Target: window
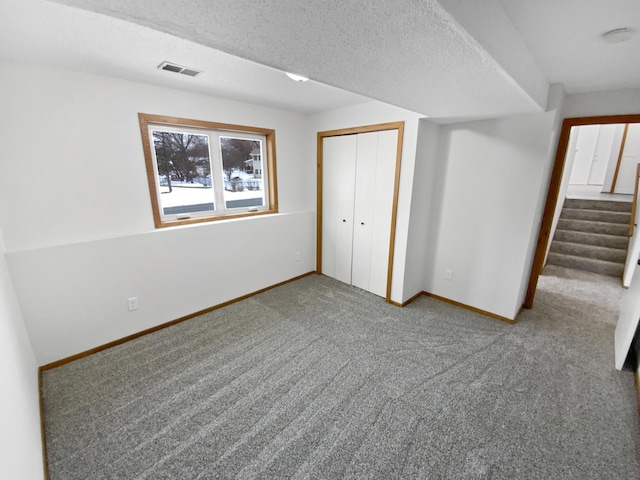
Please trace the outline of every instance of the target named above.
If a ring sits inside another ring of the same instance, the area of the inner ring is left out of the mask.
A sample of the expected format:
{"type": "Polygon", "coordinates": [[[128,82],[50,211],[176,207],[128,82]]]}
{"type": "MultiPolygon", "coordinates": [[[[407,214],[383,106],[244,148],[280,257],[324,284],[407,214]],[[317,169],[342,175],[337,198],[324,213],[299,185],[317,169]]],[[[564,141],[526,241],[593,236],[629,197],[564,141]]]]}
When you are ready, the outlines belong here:
{"type": "Polygon", "coordinates": [[[144,114],[140,113],[139,118],[155,225],[161,227],[271,213],[277,213],[275,154],[275,134],[274,130],[144,114]]]}

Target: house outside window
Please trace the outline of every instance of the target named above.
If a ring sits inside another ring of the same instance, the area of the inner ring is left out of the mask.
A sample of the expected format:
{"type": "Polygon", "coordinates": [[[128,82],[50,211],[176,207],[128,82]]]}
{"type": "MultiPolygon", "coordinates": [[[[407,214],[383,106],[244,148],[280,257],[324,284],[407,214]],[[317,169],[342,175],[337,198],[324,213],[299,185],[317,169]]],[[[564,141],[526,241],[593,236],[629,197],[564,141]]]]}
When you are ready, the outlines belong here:
{"type": "Polygon", "coordinates": [[[245,167],[245,171],[248,173],[253,174],[254,178],[262,178],[261,151],[258,147],[252,150],[249,158],[244,161],[245,167]]]}

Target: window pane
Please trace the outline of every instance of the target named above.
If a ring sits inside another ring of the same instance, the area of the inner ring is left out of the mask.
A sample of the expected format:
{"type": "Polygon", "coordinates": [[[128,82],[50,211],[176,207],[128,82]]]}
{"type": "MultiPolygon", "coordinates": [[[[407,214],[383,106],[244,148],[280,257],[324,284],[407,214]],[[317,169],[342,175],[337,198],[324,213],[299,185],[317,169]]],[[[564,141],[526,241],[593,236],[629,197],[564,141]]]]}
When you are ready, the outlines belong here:
{"type": "Polygon", "coordinates": [[[174,132],[154,130],[152,132],[157,163],[159,200],[161,210],[164,215],[186,214],[211,211],[215,210],[214,203],[214,194],[211,178],[211,165],[209,151],[209,139],[207,135],[200,135],[181,132],[174,132]]]}
{"type": "Polygon", "coordinates": [[[262,142],[254,139],[220,136],[220,148],[223,168],[224,196],[225,205],[227,209],[235,208],[260,207],[265,205],[263,177],[264,168],[262,142]]]}
{"type": "Polygon", "coordinates": [[[276,195],[275,158],[269,155],[275,151],[275,130],[139,113],[139,117],[147,173],[154,221],[157,228],[235,218],[278,212],[276,195]]]}

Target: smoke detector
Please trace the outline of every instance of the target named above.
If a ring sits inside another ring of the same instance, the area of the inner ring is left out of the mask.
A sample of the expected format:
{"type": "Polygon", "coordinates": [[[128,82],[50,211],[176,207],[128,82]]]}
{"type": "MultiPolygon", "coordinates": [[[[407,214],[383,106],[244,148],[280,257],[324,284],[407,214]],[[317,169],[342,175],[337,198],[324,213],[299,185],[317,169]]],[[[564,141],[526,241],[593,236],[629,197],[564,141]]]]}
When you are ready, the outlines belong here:
{"type": "Polygon", "coordinates": [[[606,43],[612,44],[621,43],[627,41],[633,37],[635,33],[634,29],[626,27],[609,30],[601,35],[602,40],[606,43]]]}
{"type": "Polygon", "coordinates": [[[157,68],[159,69],[174,72],[193,77],[195,77],[203,73],[203,71],[192,68],[179,65],[168,61],[163,61],[157,68]]]}

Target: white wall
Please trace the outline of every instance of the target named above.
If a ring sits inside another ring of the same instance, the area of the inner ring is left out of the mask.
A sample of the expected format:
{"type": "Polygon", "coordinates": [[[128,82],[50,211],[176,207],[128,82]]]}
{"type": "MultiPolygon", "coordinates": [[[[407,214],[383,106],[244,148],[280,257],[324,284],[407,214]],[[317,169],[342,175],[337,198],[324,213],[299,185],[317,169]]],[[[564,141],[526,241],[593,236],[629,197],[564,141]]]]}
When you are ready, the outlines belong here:
{"type": "Polygon", "coordinates": [[[26,480],[43,478],[43,461],[40,428],[38,384],[38,376],[36,360],[26,332],[4,256],[4,242],[0,230],[0,377],[2,381],[2,392],[0,405],[0,477],[8,479],[22,479],[26,480]]]}
{"type": "Polygon", "coordinates": [[[2,65],[0,137],[4,146],[0,184],[0,226],[5,234],[8,264],[38,362],[42,365],[314,270],[315,255],[315,198],[312,186],[315,176],[315,146],[307,143],[306,117],[288,112],[100,76],[18,65],[2,65]],[[280,214],[158,230],[154,229],[138,122],[136,113],[140,112],[207,120],[275,129],[280,214]],[[132,313],[126,310],[126,298],[137,295],[141,307],[132,313]],[[296,251],[301,252],[301,261],[294,260],[296,251]]]}
{"type": "Polygon", "coordinates": [[[564,107],[564,118],[570,118],[610,115],[635,114],[640,114],[640,88],[600,92],[568,95],[567,94],[564,107]]]}
{"type": "Polygon", "coordinates": [[[425,291],[513,320],[520,308],[525,290],[547,189],[551,158],[553,133],[557,112],[545,113],[443,126],[438,157],[447,164],[441,171],[441,177],[436,180],[440,185],[442,197],[439,203],[439,223],[431,226],[434,237],[428,246],[427,257],[431,261],[425,271],[425,291]],[[454,271],[452,280],[445,280],[444,275],[447,269],[454,271]]]}
{"type": "Polygon", "coordinates": [[[314,212],[245,219],[168,229],[142,234],[13,252],[7,255],[16,288],[35,351],[42,365],[229,300],[313,270],[314,238],[314,212]],[[140,309],[132,312],[127,311],[126,298],[138,296],[140,309]],[[294,256],[296,251],[306,252],[304,258],[296,263],[294,256]],[[246,252],[259,252],[247,259],[246,252]]]}
{"type": "Polygon", "coordinates": [[[405,121],[397,217],[391,296],[392,301],[401,303],[409,297],[405,297],[405,264],[407,257],[407,249],[413,181],[418,125],[421,115],[383,103],[374,101],[364,104],[320,113],[310,117],[310,130],[309,141],[313,141],[315,146],[317,132],[399,121],[405,121]]]}
{"type": "Polygon", "coordinates": [[[315,208],[314,198],[308,190],[315,167],[303,139],[305,116],[258,106],[100,76],[18,65],[0,65],[3,88],[0,93],[4,115],[0,117],[0,134],[4,143],[3,162],[9,163],[0,179],[0,199],[11,200],[0,212],[8,252],[18,250],[152,231],[153,226],[137,112],[154,113],[276,129],[279,203],[281,212],[311,211],[315,208]]]}
{"type": "Polygon", "coordinates": [[[528,289],[541,226],[542,222],[550,185],[551,177],[558,145],[558,141],[564,117],[563,116],[566,95],[561,84],[550,85],[546,116],[551,123],[550,128],[550,134],[547,146],[546,165],[542,174],[542,180],[539,185],[537,205],[535,208],[536,213],[531,227],[529,247],[526,255],[527,261],[526,265],[523,271],[519,298],[517,304],[519,306],[523,305],[528,289]]]}
{"type": "Polygon", "coordinates": [[[446,166],[446,162],[439,161],[438,152],[441,130],[441,126],[435,124],[426,119],[421,119],[419,125],[419,129],[413,185],[408,250],[406,264],[405,300],[424,290],[426,271],[431,271],[435,260],[433,256],[434,250],[428,247],[436,242],[441,211],[441,202],[443,194],[443,183],[438,180],[444,177],[443,170],[446,166]]]}

